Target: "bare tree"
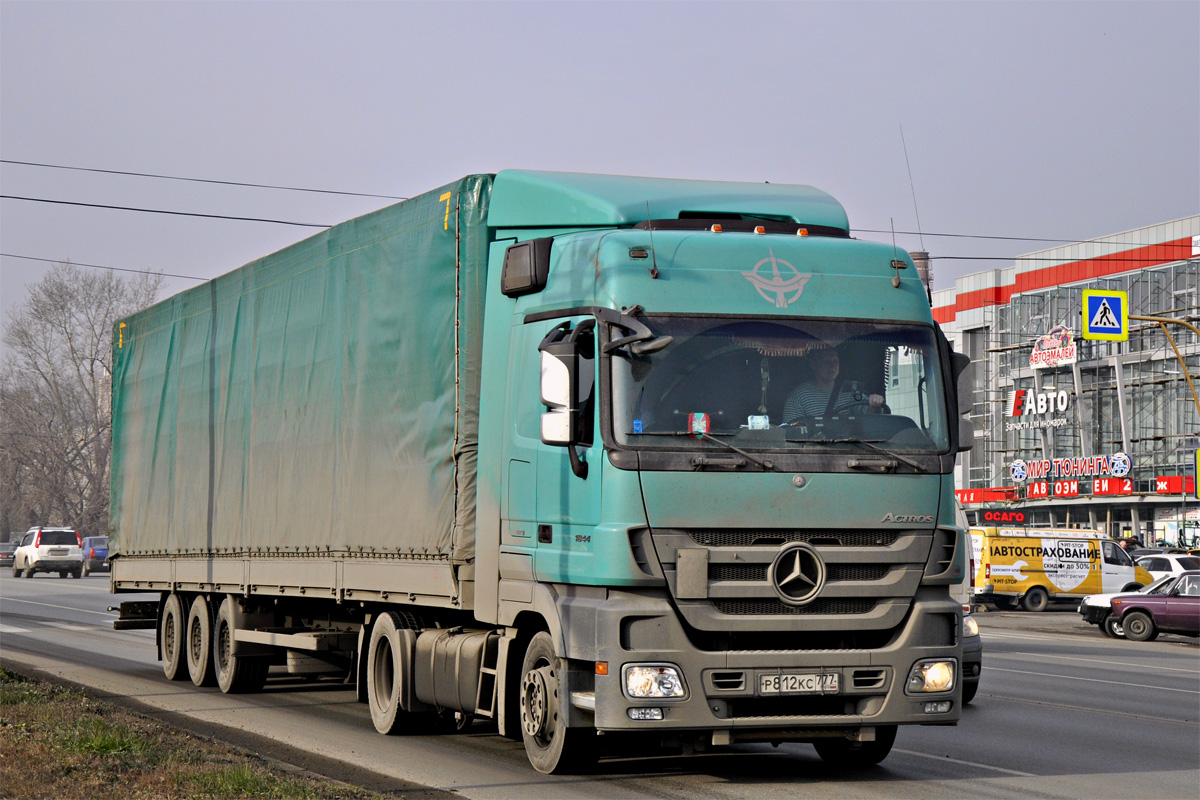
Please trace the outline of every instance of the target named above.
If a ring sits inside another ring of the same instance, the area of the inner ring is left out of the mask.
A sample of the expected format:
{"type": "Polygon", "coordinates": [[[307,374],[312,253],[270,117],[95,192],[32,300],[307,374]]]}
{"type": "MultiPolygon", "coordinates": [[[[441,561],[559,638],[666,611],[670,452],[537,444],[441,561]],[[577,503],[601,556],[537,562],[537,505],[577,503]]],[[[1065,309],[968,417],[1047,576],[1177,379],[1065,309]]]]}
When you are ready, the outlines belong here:
{"type": "Polygon", "coordinates": [[[154,302],[163,283],[161,274],[141,274],[125,279],[110,271],[87,271],[65,263],[55,265],[47,276],[30,287],[28,300],[12,315],[4,330],[4,341],[11,351],[0,369],[0,537],[35,524],[68,524],[88,533],[102,533],[107,531],[111,424],[112,339],[114,321],[154,302]]]}

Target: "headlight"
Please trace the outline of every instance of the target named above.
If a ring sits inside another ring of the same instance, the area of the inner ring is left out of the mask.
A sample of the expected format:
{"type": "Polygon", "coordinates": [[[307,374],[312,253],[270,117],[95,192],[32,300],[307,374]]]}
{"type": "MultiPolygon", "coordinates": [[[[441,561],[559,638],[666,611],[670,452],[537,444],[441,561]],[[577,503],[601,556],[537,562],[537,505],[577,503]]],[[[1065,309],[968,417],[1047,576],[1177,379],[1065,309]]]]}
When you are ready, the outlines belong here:
{"type": "Polygon", "coordinates": [[[685,696],[684,684],[677,667],[663,664],[636,664],[624,666],[624,683],[626,694],[631,698],[681,698],[685,696]]]}
{"type": "Polygon", "coordinates": [[[907,683],[908,692],[944,692],[953,689],[954,685],[955,666],[953,661],[922,661],[914,665],[907,683]]]}
{"type": "Polygon", "coordinates": [[[979,635],[979,627],[977,622],[972,616],[968,615],[963,617],[963,629],[965,637],[973,637],[979,635]]]}

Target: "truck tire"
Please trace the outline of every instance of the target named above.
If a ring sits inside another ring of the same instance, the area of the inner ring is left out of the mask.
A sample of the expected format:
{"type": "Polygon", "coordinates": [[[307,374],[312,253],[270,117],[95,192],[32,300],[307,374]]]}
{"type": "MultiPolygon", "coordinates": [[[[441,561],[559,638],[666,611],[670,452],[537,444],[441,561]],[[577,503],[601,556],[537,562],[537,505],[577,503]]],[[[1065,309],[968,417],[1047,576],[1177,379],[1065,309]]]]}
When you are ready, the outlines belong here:
{"type": "Polygon", "coordinates": [[[875,730],[876,738],[872,742],[854,743],[844,738],[820,739],[813,743],[819,756],[828,764],[836,769],[861,769],[876,765],[887,757],[895,741],[897,726],[877,726],[875,730]]]}
{"type": "Polygon", "coordinates": [[[972,682],[964,682],[963,687],[963,697],[962,702],[964,706],[970,704],[974,698],[978,689],[979,683],[977,680],[972,682]]]}
{"type": "Polygon", "coordinates": [[[436,714],[405,711],[401,706],[401,697],[404,693],[405,681],[411,680],[411,676],[405,675],[398,631],[409,628],[407,621],[395,612],[385,612],[376,619],[371,630],[367,660],[367,696],[372,719],[377,731],[385,735],[425,732],[432,730],[436,722],[436,714]]]}
{"type": "Polygon", "coordinates": [[[232,652],[236,627],[235,600],[234,596],[226,596],[222,602],[215,619],[212,634],[212,660],[217,684],[223,693],[249,693],[261,690],[265,682],[269,668],[269,660],[264,657],[235,656],[232,652]]]}
{"type": "Polygon", "coordinates": [[[520,673],[520,719],[522,736],[528,759],[535,769],[544,774],[566,774],[582,772],[594,764],[597,755],[595,729],[567,728],[566,711],[562,704],[566,701],[563,682],[566,663],[557,656],[551,636],[544,631],[536,634],[528,645],[520,673]]]}
{"type": "Polygon", "coordinates": [[[1042,612],[1046,610],[1049,602],[1049,597],[1047,592],[1041,587],[1035,586],[1028,590],[1025,594],[1022,600],[1022,605],[1025,610],[1031,612],[1042,612]]]}
{"type": "Polygon", "coordinates": [[[180,596],[173,593],[167,598],[162,611],[159,633],[163,670],[167,680],[183,680],[189,677],[184,656],[184,632],[187,625],[180,596]]]}
{"type": "Polygon", "coordinates": [[[196,596],[192,602],[187,620],[184,651],[186,655],[189,676],[196,686],[213,686],[216,680],[212,656],[212,620],[209,603],[203,594],[196,596]]]}
{"type": "Polygon", "coordinates": [[[1125,638],[1134,641],[1151,641],[1157,638],[1157,630],[1150,616],[1144,612],[1134,611],[1124,615],[1122,619],[1122,627],[1125,638]]]}

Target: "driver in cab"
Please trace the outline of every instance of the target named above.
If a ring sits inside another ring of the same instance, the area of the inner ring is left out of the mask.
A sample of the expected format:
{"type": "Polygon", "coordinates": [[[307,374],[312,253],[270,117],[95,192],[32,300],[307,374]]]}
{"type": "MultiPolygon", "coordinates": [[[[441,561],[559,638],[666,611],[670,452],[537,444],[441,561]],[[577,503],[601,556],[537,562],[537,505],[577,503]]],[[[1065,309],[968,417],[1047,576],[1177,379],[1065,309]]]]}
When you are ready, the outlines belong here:
{"type": "Polygon", "coordinates": [[[789,393],[784,406],[783,425],[789,425],[804,417],[823,416],[827,414],[879,412],[884,404],[884,398],[878,394],[867,395],[844,384],[839,386],[837,380],[840,369],[839,355],[833,348],[824,348],[809,352],[804,359],[807,370],[807,377],[789,393]],[[837,397],[831,404],[830,399],[837,386],[837,397]]]}

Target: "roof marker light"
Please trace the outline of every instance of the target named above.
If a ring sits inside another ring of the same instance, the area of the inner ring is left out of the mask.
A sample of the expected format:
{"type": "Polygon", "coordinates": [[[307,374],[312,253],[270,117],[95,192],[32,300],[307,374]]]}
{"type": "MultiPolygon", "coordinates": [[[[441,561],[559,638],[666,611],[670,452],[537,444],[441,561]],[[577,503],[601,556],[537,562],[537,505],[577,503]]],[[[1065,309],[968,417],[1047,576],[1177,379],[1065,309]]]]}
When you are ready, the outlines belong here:
{"type": "Polygon", "coordinates": [[[766,233],[766,228],[762,225],[756,225],[753,232],[757,235],[762,235],[766,233]]]}
{"type": "Polygon", "coordinates": [[[800,228],[796,231],[798,236],[805,237],[809,236],[809,232],[807,228],[800,228]]]}
{"type": "Polygon", "coordinates": [[[723,229],[722,225],[718,224],[713,224],[710,230],[715,233],[722,233],[723,229]]]}

